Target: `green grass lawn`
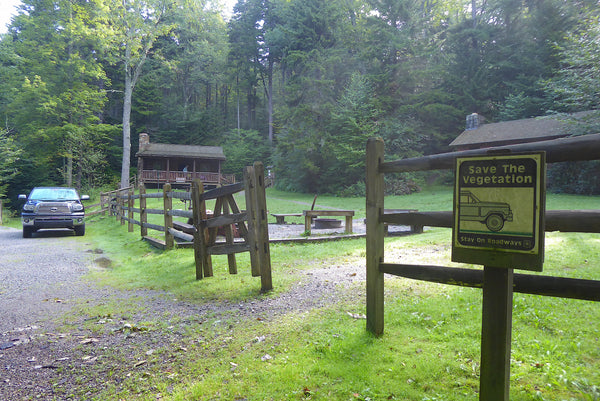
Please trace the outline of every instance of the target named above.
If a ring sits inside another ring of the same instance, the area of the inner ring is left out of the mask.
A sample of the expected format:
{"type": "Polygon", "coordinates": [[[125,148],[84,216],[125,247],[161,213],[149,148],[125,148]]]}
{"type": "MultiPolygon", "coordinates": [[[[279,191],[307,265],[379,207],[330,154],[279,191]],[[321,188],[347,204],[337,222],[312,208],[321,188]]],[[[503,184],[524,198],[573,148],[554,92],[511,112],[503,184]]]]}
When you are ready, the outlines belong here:
{"type": "MultiPolygon", "coordinates": [[[[385,336],[376,339],[365,331],[365,321],[348,315],[365,313],[363,285],[352,289],[358,296],[327,307],[299,314],[293,313],[271,320],[247,322],[241,325],[219,322],[209,325],[211,341],[185,344],[189,354],[171,369],[177,372],[177,381],[152,374],[150,382],[136,381],[116,391],[119,397],[154,399],[159,392],[164,399],[183,400],[473,400],[478,399],[481,319],[481,291],[390,277],[386,281],[385,336]]],[[[131,234],[110,219],[94,218],[89,227],[90,238],[114,260],[114,268],[93,275],[98,282],[124,289],[146,288],[167,291],[178,298],[201,304],[208,302],[238,302],[280,295],[289,289],[299,277],[294,273],[305,268],[349,263],[364,267],[364,239],[305,245],[271,245],[271,251],[275,291],[265,295],[259,293],[260,279],[250,277],[248,256],[238,255],[238,275],[228,275],[226,257],[214,257],[215,277],[195,281],[192,250],[158,252],[139,240],[139,232],[131,234]]],[[[515,294],[511,367],[511,400],[600,400],[600,305],[593,302],[515,294]]],[[[600,234],[546,233],[545,274],[600,280],[600,234]]],[[[420,235],[386,239],[386,255],[411,263],[450,265],[450,230],[437,228],[420,235]]],[[[415,208],[421,210],[451,210],[452,189],[439,187],[405,197],[386,197],[386,208],[415,208]]],[[[313,195],[291,194],[268,189],[267,200],[270,213],[299,212],[311,206],[313,195]]],[[[548,209],[599,208],[599,197],[548,195],[548,209]]],[[[357,210],[357,215],[364,214],[364,198],[342,198],[319,195],[316,205],[357,210]]],[[[206,336],[206,324],[189,327],[191,337],[206,336]]],[[[242,209],[244,200],[237,198],[242,209]]]]}
{"type": "MultiPolygon", "coordinates": [[[[385,334],[378,339],[366,332],[364,319],[355,317],[365,313],[364,284],[349,289],[356,297],[343,297],[338,303],[306,312],[291,312],[276,318],[238,322],[235,315],[211,318],[198,322],[181,317],[186,335],[179,346],[186,350],[165,364],[149,364],[116,381],[107,376],[107,387],[95,399],[236,400],[478,400],[482,290],[436,284],[386,276],[385,334]]],[[[79,240],[90,242],[112,260],[112,268],[94,271],[89,277],[96,282],[125,290],[150,289],[165,291],[175,298],[197,304],[242,302],[276,297],[283,294],[299,280],[298,271],[322,266],[353,265],[364,270],[365,239],[358,239],[312,244],[271,244],[274,292],[260,295],[260,278],[251,277],[248,255],[238,254],[238,275],[229,275],[226,256],[213,257],[214,277],[195,281],[193,250],[183,249],[166,252],[155,250],[140,239],[138,226],[132,234],[110,217],[90,218],[86,237],[79,240]]],[[[511,400],[600,400],[600,303],[520,294],[514,294],[511,367],[511,400]]],[[[546,233],[544,274],[600,280],[600,234],[564,233],[546,233]]],[[[450,229],[436,228],[415,236],[386,238],[386,261],[443,265],[457,265],[450,262],[450,229]]],[[[413,208],[421,210],[451,210],[452,189],[439,187],[408,196],[386,197],[386,208],[413,208]]],[[[266,193],[270,213],[300,212],[313,202],[313,194],[292,194],[270,189],[266,193]]],[[[600,198],[548,194],[548,209],[600,209],[600,198]]],[[[318,196],[317,205],[356,210],[358,216],[364,215],[364,198],[343,198],[318,196]]],[[[130,304],[87,306],[78,312],[86,316],[115,316],[138,307],[133,300],[130,304]]],[[[162,322],[158,316],[156,322],[144,322],[146,329],[170,332],[178,322],[162,322]]],[[[160,349],[157,354],[173,354],[172,349],[160,349]]],[[[93,319],[86,328],[99,330],[93,319]]],[[[141,346],[140,357],[151,360],[144,353],[141,346]]]]}
{"type": "MultiPolygon", "coordinates": [[[[385,196],[385,209],[417,209],[421,211],[452,211],[453,187],[436,186],[425,188],[420,192],[402,196],[385,196]]],[[[268,208],[270,213],[300,213],[304,210],[310,209],[315,195],[307,194],[286,193],[269,187],[266,192],[268,208]]],[[[547,194],[547,210],[578,209],[600,209],[600,197],[559,194],[547,194]]],[[[355,218],[365,218],[365,197],[343,198],[326,195],[317,195],[315,209],[324,208],[346,209],[355,210],[355,218]]],[[[303,223],[302,218],[288,217],[285,221],[303,223]]],[[[275,222],[275,218],[270,217],[270,222],[275,222]]]]}

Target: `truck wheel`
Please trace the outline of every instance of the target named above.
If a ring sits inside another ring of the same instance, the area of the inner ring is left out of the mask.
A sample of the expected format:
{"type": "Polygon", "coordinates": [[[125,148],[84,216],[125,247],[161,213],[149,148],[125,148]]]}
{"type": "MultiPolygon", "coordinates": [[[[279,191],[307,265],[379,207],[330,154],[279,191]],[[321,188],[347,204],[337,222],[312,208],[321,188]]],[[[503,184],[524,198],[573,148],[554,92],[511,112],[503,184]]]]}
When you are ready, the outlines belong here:
{"type": "Polygon", "coordinates": [[[85,225],[78,225],[80,226],[75,226],[74,229],[76,236],[84,236],[85,232],[85,225]]]}
{"type": "Polygon", "coordinates": [[[30,238],[32,237],[33,229],[32,227],[23,227],[23,238],[30,238]]]}
{"type": "Polygon", "coordinates": [[[486,225],[489,230],[495,232],[501,231],[504,225],[504,220],[501,215],[496,214],[492,214],[487,217],[487,218],[485,222],[486,225]]]}

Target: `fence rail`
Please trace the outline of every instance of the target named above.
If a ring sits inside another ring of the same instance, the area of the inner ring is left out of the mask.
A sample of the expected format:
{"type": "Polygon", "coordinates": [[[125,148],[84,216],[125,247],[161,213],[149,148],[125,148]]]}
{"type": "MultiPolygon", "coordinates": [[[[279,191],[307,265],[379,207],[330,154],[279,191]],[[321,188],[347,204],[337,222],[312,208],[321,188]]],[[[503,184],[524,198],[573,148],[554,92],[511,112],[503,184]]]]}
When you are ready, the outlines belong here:
{"type": "MultiPolygon", "coordinates": [[[[545,214],[545,230],[549,231],[598,233],[600,229],[600,210],[548,210],[545,214]]],[[[422,224],[426,226],[436,227],[453,228],[453,214],[450,210],[440,212],[423,212],[385,213],[381,218],[381,222],[400,225],[417,225],[422,224]]]]}

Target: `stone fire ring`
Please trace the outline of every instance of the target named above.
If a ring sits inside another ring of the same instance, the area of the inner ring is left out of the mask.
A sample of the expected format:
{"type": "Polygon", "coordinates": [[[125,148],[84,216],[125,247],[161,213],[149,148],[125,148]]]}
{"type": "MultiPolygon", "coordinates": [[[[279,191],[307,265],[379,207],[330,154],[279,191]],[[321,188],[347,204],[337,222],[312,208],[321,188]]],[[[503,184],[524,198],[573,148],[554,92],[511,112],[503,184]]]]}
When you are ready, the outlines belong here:
{"type": "Polygon", "coordinates": [[[329,229],[342,227],[341,226],[342,221],[337,219],[331,218],[317,218],[313,219],[315,229],[329,229]]]}

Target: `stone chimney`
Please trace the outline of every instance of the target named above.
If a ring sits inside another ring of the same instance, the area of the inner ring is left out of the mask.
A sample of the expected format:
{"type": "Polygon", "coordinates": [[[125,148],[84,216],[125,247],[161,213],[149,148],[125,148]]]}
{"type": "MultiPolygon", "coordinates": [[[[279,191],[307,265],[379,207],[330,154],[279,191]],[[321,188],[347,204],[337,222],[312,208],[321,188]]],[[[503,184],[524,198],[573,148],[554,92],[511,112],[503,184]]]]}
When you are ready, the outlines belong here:
{"type": "Polygon", "coordinates": [[[146,133],[140,133],[139,136],[139,151],[141,151],[150,143],[149,140],[149,135],[146,133]]]}
{"type": "Polygon", "coordinates": [[[479,128],[483,123],[484,121],[484,117],[476,113],[472,113],[466,117],[466,130],[471,130],[479,128]]]}

